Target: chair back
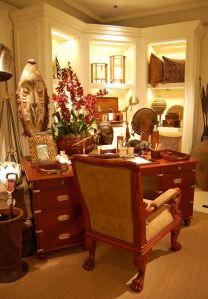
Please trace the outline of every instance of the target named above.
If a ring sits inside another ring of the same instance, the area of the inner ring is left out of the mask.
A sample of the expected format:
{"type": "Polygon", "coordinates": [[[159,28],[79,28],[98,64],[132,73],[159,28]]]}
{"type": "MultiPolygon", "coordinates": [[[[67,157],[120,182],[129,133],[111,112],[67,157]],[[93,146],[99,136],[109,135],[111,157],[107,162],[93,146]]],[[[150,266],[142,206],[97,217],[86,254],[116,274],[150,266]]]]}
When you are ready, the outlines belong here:
{"type": "Polygon", "coordinates": [[[83,210],[85,228],[87,232],[91,232],[109,239],[109,244],[113,240],[122,241],[133,244],[136,246],[140,246],[146,242],[146,237],[145,232],[146,228],[145,221],[145,207],[143,201],[141,182],[141,174],[140,169],[135,163],[118,159],[107,159],[95,158],[79,155],[73,155],[72,160],[72,164],[76,186],[79,193],[80,200],[83,210]]]}

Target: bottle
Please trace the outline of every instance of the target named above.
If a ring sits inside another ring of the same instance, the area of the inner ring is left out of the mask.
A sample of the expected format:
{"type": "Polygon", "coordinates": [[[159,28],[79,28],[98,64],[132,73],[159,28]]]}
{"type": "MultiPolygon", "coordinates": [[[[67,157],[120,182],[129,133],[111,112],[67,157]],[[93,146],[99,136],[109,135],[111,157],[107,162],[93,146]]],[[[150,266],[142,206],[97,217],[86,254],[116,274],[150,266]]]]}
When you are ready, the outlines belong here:
{"type": "Polygon", "coordinates": [[[157,145],[158,147],[159,141],[159,132],[157,126],[158,125],[154,125],[153,132],[152,130],[151,137],[151,144],[153,149],[156,149],[157,145]]]}
{"type": "Polygon", "coordinates": [[[113,110],[111,106],[109,108],[108,117],[108,121],[113,121],[113,110]]]}

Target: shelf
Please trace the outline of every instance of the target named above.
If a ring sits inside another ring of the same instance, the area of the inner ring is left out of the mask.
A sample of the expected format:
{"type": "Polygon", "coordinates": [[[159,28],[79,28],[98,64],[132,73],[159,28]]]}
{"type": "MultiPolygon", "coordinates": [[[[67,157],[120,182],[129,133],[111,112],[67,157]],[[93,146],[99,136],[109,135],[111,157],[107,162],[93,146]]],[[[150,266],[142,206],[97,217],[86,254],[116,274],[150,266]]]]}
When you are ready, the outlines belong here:
{"type": "Polygon", "coordinates": [[[92,89],[101,89],[105,88],[108,89],[112,89],[116,90],[114,89],[128,90],[133,88],[133,84],[129,84],[115,83],[102,83],[104,84],[98,83],[91,83],[90,86],[92,89]]]}
{"type": "Polygon", "coordinates": [[[169,137],[173,136],[171,137],[176,136],[182,136],[182,128],[170,127],[158,127],[158,128],[160,135],[169,136],[169,137]]]}
{"type": "Polygon", "coordinates": [[[168,90],[175,89],[184,89],[185,85],[183,81],[182,83],[160,83],[156,86],[154,87],[149,84],[148,83],[148,88],[155,89],[164,89],[168,90]]]}

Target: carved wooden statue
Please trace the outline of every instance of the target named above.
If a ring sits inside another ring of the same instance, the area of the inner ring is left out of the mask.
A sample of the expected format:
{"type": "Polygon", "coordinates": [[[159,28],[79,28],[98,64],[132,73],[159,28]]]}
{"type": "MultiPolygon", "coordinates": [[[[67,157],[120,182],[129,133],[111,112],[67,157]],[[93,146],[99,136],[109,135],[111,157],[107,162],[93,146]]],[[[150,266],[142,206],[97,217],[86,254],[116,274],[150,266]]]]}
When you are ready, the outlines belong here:
{"type": "Polygon", "coordinates": [[[48,113],[49,115],[48,106],[48,96],[46,87],[42,77],[36,63],[33,59],[29,59],[23,71],[18,85],[17,94],[18,109],[20,117],[23,127],[25,135],[30,136],[38,132],[47,130],[48,122],[49,118],[48,113]]]}

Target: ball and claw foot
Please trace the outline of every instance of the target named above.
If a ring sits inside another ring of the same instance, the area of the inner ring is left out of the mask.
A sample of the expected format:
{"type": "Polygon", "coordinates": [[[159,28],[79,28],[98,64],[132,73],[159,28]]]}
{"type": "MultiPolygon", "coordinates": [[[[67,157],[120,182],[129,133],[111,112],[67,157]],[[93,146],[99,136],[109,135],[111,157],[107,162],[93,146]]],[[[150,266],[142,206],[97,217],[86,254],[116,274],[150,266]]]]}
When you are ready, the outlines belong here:
{"type": "Polygon", "coordinates": [[[90,259],[88,259],[84,262],[83,267],[86,271],[90,271],[94,269],[94,263],[95,265],[94,260],[90,259]]]}
{"type": "Polygon", "coordinates": [[[178,241],[176,244],[173,244],[175,245],[170,248],[174,251],[179,251],[182,247],[182,246],[178,241]]]}
{"type": "Polygon", "coordinates": [[[131,289],[135,292],[141,292],[143,288],[144,284],[144,275],[142,274],[138,274],[136,278],[132,280],[131,284],[130,285],[131,289]]]}

